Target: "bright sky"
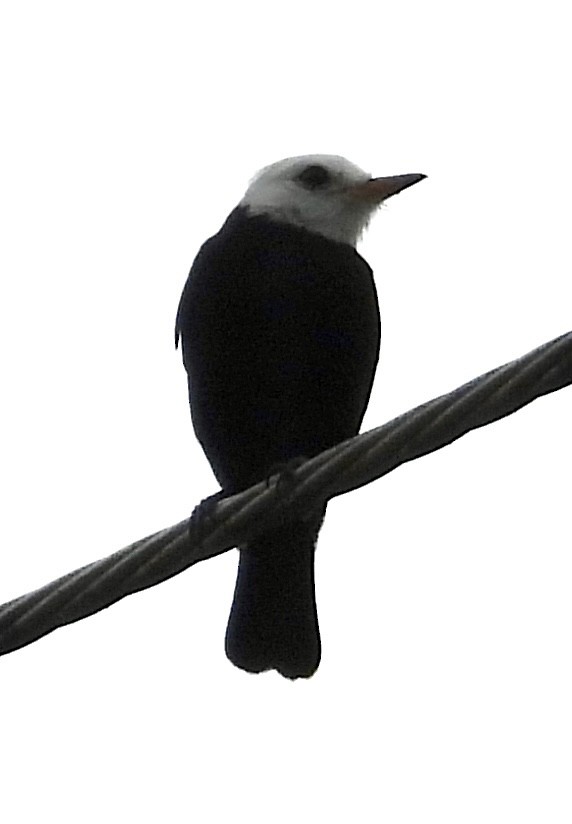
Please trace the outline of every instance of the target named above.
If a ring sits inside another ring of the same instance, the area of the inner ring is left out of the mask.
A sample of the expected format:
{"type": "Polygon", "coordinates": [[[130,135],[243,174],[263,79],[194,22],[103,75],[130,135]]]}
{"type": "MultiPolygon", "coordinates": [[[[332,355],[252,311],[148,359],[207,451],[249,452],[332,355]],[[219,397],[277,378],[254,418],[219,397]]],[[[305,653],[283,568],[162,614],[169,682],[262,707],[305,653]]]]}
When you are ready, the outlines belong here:
{"type": "MultiPolygon", "coordinates": [[[[6,601],[180,519],[217,486],[190,428],[184,369],[173,346],[174,313],[188,269],[201,243],[217,230],[257,168],[285,156],[313,152],[341,153],[377,175],[423,171],[429,179],[388,203],[372,224],[361,250],[375,270],[382,312],[382,355],[365,428],[373,427],[571,329],[571,158],[569,13],[564,3],[482,2],[474,6],[450,2],[355,2],[339,11],[329,3],[300,3],[74,2],[4,3],[0,24],[3,125],[0,134],[0,264],[2,552],[0,556],[0,601],[6,601]]],[[[572,544],[569,509],[571,390],[567,388],[331,504],[317,551],[317,582],[324,660],[314,679],[291,684],[274,673],[251,677],[228,664],[222,647],[238,557],[229,552],[0,660],[2,813],[4,821],[114,822],[329,821],[432,822],[569,822],[572,721],[572,544]]]]}

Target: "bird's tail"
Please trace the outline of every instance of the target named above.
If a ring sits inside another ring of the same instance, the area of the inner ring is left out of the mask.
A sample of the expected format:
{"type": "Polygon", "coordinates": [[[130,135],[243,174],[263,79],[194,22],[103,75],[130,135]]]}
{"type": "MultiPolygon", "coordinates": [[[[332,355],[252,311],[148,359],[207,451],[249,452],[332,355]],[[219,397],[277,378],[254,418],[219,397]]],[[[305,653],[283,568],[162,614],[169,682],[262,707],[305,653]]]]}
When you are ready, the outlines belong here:
{"type": "Polygon", "coordinates": [[[226,654],[234,665],[251,672],[259,672],[275,668],[284,676],[292,679],[311,676],[319,665],[321,650],[314,584],[314,555],[317,536],[322,517],[314,523],[292,522],[261,536],[241,550],[236,586],[226,634],[226,654]]]}

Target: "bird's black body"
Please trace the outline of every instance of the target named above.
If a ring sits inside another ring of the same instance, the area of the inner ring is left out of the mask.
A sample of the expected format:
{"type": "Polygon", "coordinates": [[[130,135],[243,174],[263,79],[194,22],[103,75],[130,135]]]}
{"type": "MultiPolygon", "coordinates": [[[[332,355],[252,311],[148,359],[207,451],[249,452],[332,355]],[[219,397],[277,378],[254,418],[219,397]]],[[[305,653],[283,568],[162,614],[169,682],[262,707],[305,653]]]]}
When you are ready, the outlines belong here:
{"type": "MultiPolygon", "coordinates": [[[[176,325],[188,378],[191,413],[196,434],[225,493],[235,493],[267,477],[274,468],[295,458],[313,456],[358,432],[369,398],[379,351],[379,312],[371,269],[351,246],[263,216],[250,216],[243,207],[235,208],[218,234],[203,245],[192,267],[180,301],[176,325]]],[[[310,676],[319,665],[320,645],[314,591],[314,547],[324,513],[317,514],[313,520],[291,523],[241,548],[238,579],[226,639],[227,654],[235,664],[252,672],[275,668],[288,677],[310,676]]]]}

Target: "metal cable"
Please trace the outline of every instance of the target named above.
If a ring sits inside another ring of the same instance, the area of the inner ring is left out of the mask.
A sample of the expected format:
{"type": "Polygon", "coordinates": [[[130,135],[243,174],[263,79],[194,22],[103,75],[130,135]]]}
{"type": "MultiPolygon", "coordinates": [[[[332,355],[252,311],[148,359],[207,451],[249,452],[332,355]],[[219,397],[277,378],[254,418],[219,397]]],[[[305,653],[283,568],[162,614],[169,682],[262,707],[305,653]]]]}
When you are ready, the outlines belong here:
{"type": "Polygon", "coordinates": [[[388,473],[400,465],[443,447],[470,431],[506,416],[541,396],[572,384],[572,332],[539,347],[521,358],[491,371],[449,393],[419,406],[386,424],[342,443],[278,477],[264,482],[238,495],[198,508],[191,518],[138,541],[108,557],[76,570],[39,589],[0,606],[0,654],[5,654],[30,643],[59,627],[87,617],[132,593],[152,586],[177,574],[197,562],[221,553],[267,529],[269,525],[295,514],[299,517],[333,497],[360,487],[388,473]]]}

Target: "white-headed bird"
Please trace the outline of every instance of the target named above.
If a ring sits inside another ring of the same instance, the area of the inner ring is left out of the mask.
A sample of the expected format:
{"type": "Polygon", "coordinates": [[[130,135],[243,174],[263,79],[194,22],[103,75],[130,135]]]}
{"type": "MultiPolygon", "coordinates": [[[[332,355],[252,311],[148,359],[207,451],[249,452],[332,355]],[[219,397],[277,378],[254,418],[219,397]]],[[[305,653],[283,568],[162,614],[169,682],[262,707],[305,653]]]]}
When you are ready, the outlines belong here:
{"type": "MultiPolygon", "coordinates": [[[[225,495],[246,489],[298,458],[309,458],[358,433],[370,395],[379,352],[379,311],[372,271],[354,247],[376,208],[386,199],[425,178],[421,173],[375,178],[340,156],[313,155],[285,159],[260,170],[218,233],[202,246],[193,264],[181,298],[176,321],[176,337],[181,339],[194,429],[225,495]]],[[[321,652],[314,584],[314,550],[325,510],[270,530],[240,548],[238,575],[226,636],[226,654],[235,665],[254,673],[274,668],[288,678],[309,677],[318,667],[321,652]]]]}

